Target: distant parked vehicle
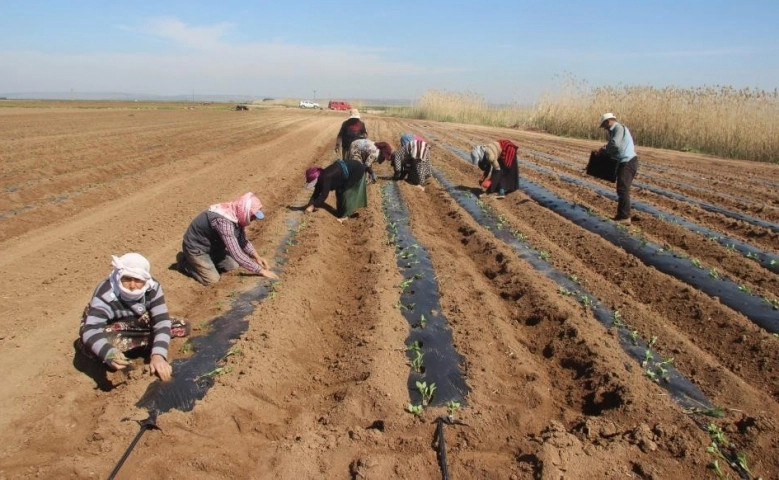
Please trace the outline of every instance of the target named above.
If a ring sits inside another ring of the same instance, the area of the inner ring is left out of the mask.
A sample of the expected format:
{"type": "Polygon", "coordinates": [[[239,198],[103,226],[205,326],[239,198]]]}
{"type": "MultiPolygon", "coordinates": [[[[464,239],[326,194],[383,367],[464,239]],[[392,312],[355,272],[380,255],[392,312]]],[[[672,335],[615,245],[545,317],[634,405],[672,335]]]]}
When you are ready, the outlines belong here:
{"type": "Polygon", "coordinates": [[[249,110],[248,106],[244,105],[236,105],[235,110],[238,111],[247,111],[249,110]]]}
{"type": "Polygon", "coordinates": [[[318,103],[306,100],[301,100],[299,106],[301,108],[306,108],[321,109],[320,105],[318,103]]]}
{"type": "Polygon", "coordinates": [[[347,102],[343,101],[330,101],[328,104],[328,109],[335,110],[349,110],[353,107],[347,102]]]}

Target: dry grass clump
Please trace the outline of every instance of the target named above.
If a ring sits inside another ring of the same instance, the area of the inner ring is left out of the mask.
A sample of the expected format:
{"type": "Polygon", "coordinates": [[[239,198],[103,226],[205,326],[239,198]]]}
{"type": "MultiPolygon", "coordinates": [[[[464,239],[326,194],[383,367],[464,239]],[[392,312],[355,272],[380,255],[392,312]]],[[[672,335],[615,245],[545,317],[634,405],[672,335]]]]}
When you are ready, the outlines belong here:
{"type": "Polygon", "coordinates": [[[474,124],[503,127],[521,127],[527,124],[532,114],[531,109],[512,106],[491,106],[482,96],[468,92],[454,92],[435,90],[424,92],[421,98],[410,107],[388,108],[387,114],[408,118],[424,119],[447,122],[474,124]]]}
{"type": "Polygon", "coordinates": [[[779,158],[779,92],[724,86],[712,86],[692,88],[637,86],[611,86],[591,88],[584,82],[567,81],[561,93],[541,98],[536,108],[536,113],[530,126],[558,135],[588,138],[603,138],[605,134],[597,128],[601,113],[613,112],[631,131],[637,144],[647,146],[708,153],[725,157],[776,162],[779,158]]]}

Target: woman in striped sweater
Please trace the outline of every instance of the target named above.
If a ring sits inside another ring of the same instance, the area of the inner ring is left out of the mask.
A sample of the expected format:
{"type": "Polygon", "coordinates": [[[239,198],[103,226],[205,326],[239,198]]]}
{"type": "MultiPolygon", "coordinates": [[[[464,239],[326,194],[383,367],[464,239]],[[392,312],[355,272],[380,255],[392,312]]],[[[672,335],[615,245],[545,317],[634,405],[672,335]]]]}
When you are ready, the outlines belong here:
{"type": "Polygon", "coordinates": [[[80,328],[79,345],[87,356],[101,361],[114,370],[122,370],[132,366],[125,353],[143,353],[150,354],[149,364],[151,373],[157,374],[163,382],[171,378],[172,368],[168,362],[168,348],[172,336],[187,336],[190,327],[182,321],[170,319],[161,285],[151,277],[149,260],[137,253],[128,253],[120,257],[112,257],[113,272],[97,285],[92,298],[83,315],[80,328]]]}
{"type": "Polygon", "coordinates": [[[471,162],[482,170],[483,175],[479,183],[485,189],[487,194],[497,194],[497,198],[504,199],[505,195],[519,189],[519,173],[516,158],[517,146],[508,140],[500,139],[484,145],[476,145],[471,153],[471,162]]]}

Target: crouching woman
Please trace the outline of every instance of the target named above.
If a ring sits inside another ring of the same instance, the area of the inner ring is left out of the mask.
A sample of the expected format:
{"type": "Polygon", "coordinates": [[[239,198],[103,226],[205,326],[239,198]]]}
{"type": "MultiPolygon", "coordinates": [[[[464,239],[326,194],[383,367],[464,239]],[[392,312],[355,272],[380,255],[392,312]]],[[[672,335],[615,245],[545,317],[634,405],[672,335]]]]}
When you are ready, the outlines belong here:
{"type": "Polygon", "coordinates": [[[497,198],[504,198],[506,194],[511,193],[519,188],[519,173],[516,159],[517,145],[508,140],[500,139],[484,145],[476,145],[471,153],[471,162],[482,170],[483,175],[479,183],[485,189],[487,194],[497,194],[497,198]]]}
{"type": "Polygon", "coordinates": [[[312,166],[306,170],[306,187],[315,189],[305,209],[307,213],[313,212],[318,208],[323,208],[331,190],[336,192],[336,215],[340,222],[354,214],[356,210],[367,206],[367,194],[365,174],[366,168],[362,161],[350,159],[345,160],[340,159],[327,167],[312,166]]]}
{"type": "Polygon", "coordinates": [[[189,326],[180,320],[172,320],[169,315],[161,285],[151,277],[149,260],[137,253],[128,253],[120,257],[112,256],[113,269],[110,275],[98,284],[82,317],[78,343],[82,352],[91,358],[101,361],[114,370],[122,370],[130,367],[130,361],[125,354],[149,355],[150,371],[164,381],[171,378],[172,368],[168,362],[168,348],[172,336],[185,336],[189,334],[189,326]]]}
{"type": "Polygon", "coordinates": [[[221,277],[220,273],[231,271],[241,266],[248,271],[270,279],[278,279],[277,275],[270,270],[269,263],[259,255],[253,245],[246,237],[245,229],[254,219],[264,219],[261,202],[253,193],[249,192],[232,201],[212,205],[193,219],[183,237],[182,250],[177,256],[178,270],[207,286],[218,282],[221,277]]]}

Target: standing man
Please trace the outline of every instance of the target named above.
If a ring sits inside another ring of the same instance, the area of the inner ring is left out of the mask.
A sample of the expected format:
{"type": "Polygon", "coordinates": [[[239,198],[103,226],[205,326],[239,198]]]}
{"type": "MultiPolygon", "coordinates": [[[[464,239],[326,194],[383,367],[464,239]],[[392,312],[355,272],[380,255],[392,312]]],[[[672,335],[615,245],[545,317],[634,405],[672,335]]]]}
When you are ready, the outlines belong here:
{"type": "Polygon", "coordinates": [[[339,131],[334,149],[335,154],[339,154],[339,148],[343,158],[345,159],[349,157],[351,143],[355,140],[363,138],[367,138],[368,134],[364,123],[361,121],[358,109],[354,108],[350,110],[350,117],[342,123],[341,129],[339,131]]]}
{"type": "Polygon", "coordinates": [[[631,206],[630,191],[634,177],[637,173],[639,164],[636,154],[633,139],[627,127],[618,122],[613,113],[604,113],[601,118],[600,127],[608,131],[609,137],[608,143],[602,148],[614,161],[618,162],[616,188],[618,199],[617,215],[613,218],[618,224],[631,225],[631,206]]]}

